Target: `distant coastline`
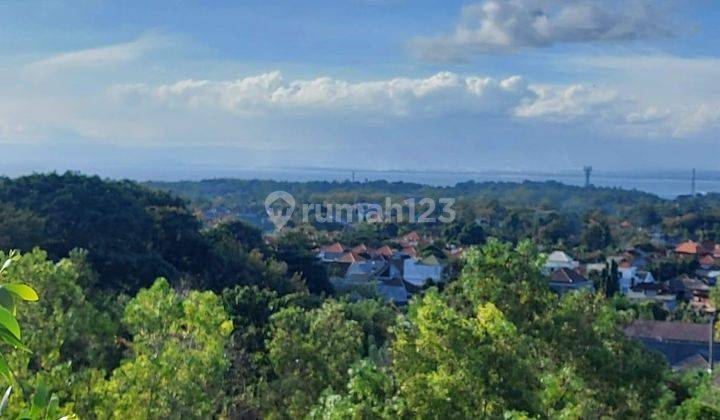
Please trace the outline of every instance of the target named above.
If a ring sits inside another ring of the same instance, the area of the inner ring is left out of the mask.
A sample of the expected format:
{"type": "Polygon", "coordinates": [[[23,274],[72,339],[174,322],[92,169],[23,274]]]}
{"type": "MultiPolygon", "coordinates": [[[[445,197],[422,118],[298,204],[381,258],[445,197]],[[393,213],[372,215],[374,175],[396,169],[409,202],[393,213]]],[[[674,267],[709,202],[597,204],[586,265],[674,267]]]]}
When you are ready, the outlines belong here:
{"type": "MultiPolygon", "coordinates": [[[[317,181],[349,181],[354,180],[358,182],[384,180],[391,182],[409,182],[437,186],[451,186],[461,182],[473,181],[478,182],[492,182],[555,181],[570,185],[582,186],[585,182],[584,174],[580,170],[551,172],[494,170],[482,171],[448,171],[428,169],[423,171],[394,169],[382,170],[369,170],[345,168],[284,167],[286,168],[267,168],[220,170],[211,176],[205,176],[204,170],[195,174],[201,176],[179,177],[169,180],[167,176],[155,177],[148,177],[148,180],[166,181],[175,181],[179,179],[195,180],[219,178],[253,179],[302,182],[317,181]]],[[[672,198],[691,193],[691,177],[690,172],[673,171],[599,172],[592,174],[591,183],[599,187],[611,187],[648,192],[664,198],[672,198]]],[[[720,171],[698,171],[696,179],[696,193],[720,192],[720,171]]]]}

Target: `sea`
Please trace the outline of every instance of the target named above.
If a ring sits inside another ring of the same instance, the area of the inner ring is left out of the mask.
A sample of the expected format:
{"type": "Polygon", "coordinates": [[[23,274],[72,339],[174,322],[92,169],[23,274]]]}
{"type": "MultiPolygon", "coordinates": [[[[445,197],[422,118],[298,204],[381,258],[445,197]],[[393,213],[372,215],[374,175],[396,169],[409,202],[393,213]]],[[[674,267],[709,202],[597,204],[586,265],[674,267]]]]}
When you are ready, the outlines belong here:
{"type": "MultiPolygon", "coordinates": [[[[273,168],[217,170],[210,176],[204,171],[169,177],[167,173],[157,173],[147,179],[162,180],[223,178],[256,179],[303,182],[312,181],[344,181],[348,180],[363,181],[385,180],[391,182],[402,181],[437,186],[451,186],[461,182],[471,181],[480,182],[493,181],[500,182],[547,181],[551,180],[570,185],[582,186],[586,183],[585,175],[581,170],[574,172],[544,173],[542,172],[502,171],[472,172],[396,170],[371,170],[332,168],[273,168]]],[[[682,195],[690,194],[692,190],[692,173],[665,172],[627,173],[613,172],[605,173],[597,171],[590,176],[591,184],[600,187],[611,187],[648,192],[669,199],[682,195]]],[[[701,194],[712,192],[720,192],[720,173],[698,173],[695,183],[695,192],[701,194]]]]}

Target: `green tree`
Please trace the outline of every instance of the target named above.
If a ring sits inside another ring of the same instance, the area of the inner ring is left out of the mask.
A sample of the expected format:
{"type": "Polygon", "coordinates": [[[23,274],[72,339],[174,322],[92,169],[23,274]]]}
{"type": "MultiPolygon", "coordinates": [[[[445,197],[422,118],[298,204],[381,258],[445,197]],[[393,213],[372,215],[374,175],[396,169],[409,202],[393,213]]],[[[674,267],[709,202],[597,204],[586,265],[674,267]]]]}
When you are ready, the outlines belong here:
{"type": "Polygon", "coordinates": [[[223,401],[223,378],[229,364],[225,356],[225,345],[233,327],[218,296],[211,292],[190,291],[185,298],[171,289],[166,279],[158,279],[151,288],[142,290],[127,305],[123,321],[132,336],[129,350],[131,355],[116,368],[101,390],[104,400],[102,406],[95,411],[99,418],[206,418],[220,412],[223,401]]]}
{"type": "Polygon", "coordinates": [[[463,314],[448,306],[437,293],[431,291],[419,302],[410,308],[407,322],[400,322],[395,330],[396,338],[392,347],[392,370],[398,382],[398,394],[402,401],[400,416],[416,416],[420,418],[455,418],[502,417],[505,411],[513,409],[535,414],[538,409],[535,392],[539,384],[533,372],[518,330],[493,303],[480,304],[472,314],[463,314]]]}
{"type": "MultiPolygon", "coordinates": [[[[18,320],[27,327],[23,340],[31,352],[15,352],[7,359],[14,373],[16,385],[10,399],[8,414],[15,415],[31,407],[30,397],[34,390],[44,387],[57,398],[58,407],[66,414],[72,411],[84,414],[94,403],[89,389],[102,375],[101,370],[113,367],[118,357],[115,337],[118,331],[117,325],[107,313],[101,312],[90,303],[78,283],[84,272],[83,253],[74,253],[72,258],[55,262],[48,260],[45,252],[37,249],[30,253],[13,256],[14,263],[10,265],[5,273],[6,280],[15,283],[25,280],[44,297],[41,305],[21,305],[16,308],[18,320]]],[[[5,260],[9,255],[0,253],[0,260],[5,260]]]]}
{"type": "Polygon", "coordinates": [[[503,314],[520,328],[526,329],[546,311],[553,297],[548,287],[546,279],[540,274],[540,269],[544,263],[545,258],[541,256],[529,241],[523,241],[514,248],[509,244],[490,239],[485,246],[468,250],[465,256],[465,265],[458,282],[452,283],[447,297],[454,301],[457,309],[473,311],[477,305],[492,302],[503,314]]]}
{"type": "Polygon", "coordinates": [[[473,222],[464,225],[458,235],[458,241],[463,245],[479,245],[484,243],[486,239],[484,229],[478,224],[473,222]]]}
{"type": "Polygon", "coordinates": [[[276,245],[276,258],[287,264],[287,272],[291,275],[298,274],[304,279],[308,289],[312,293],[319,294],[332,292],[332,286],[329,281],[327,273],[325,268],[311,251],[313,247],[306,235],[298,231],[289,231],[278,238],[276,245]]]}
{"type": "Polygon", "coordinates": [[[261,393],[263,399],[264,415],[268,417],[299,418],[307,415],[323,390],[329,388],[337,392],[345,388],[348,377],[348,369],[362,356],[363,332],[361,326],[354,320],[347,319],[343,305],[337,302],[327,301],[320,308],[307,311],[297,307],[286,308],[272,316],[271,337],[267,345],[269,361],[272,368],[273,377],[261,393]]]}
{"type": "Polygon", "coordinates": [[[599,213],[594,213],[587,216],[586,217],[581,236],[581,243],[587,250],[600,250],[604,249],[612,243],[612,237],[609,225],[606,217],[599,213]]]}
{"type": "Polygon", "coordinates": [[[316,420],[373,419],[392,419],[397,418],[398,408],[392,398],[396,391],[393,379],[387,368],[381,367],[369,360],[365,359],[355,364],[350,370],[346,393],[335,393],[330,390],[324,392],[318,404],[311,412],[309,417],[316,420]]]}

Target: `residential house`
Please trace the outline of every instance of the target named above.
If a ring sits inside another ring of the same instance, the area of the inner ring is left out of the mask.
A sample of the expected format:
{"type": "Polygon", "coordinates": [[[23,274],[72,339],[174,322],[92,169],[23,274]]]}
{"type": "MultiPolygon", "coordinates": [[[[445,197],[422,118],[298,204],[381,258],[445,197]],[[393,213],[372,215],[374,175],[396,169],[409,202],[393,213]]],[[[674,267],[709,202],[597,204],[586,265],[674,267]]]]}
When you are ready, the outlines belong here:
{"type": "Polygon", "coordinates": [[[700,244],[691,240],[689,240],[678,244],[675,248],[675,252],[679,254],[690,255],[696,255],[700,253],[701,249],[700,244]]]}
{"type": "Polygon", "coordinates": [[[712,313],[716,310],[715,306],[709,297],[710,290],[710,286],[699,279],[690,277],[685,274],[675,279],[672,279],[669,284],[671,292],[676,294],[679,300],[683,300],[687,301],[691,308],[697,312],[708,313],[712,313]]]}
{"type": "Polygon", "coordinates": [[[369,250],[365,244],[361,244],[352,248],[351,251],[352,252],[356,254],[362,255],[363,254],[368,254],[369,252],[369,250]]]}
{"type": "Polygon", "coordinates": [[[408,258],[403,261],[403,280],[413,286],[418,287],[422,287],[426,285],[429,280],[437,284],[442,281],[443,266],[435,256],[430,256],[421,260],[413,258],[408,258]]]}
{"type": "Polygon", "coordinates": [[[372,254],[378,256],[388,259],[392,258],[395,255],[395,251],[387,245],[385,245],[379,248],[378,248],[372,252],[372,254]]]}
{"type": "Polygon", "coordinates": [[[718,263],[719,259],[715,257],[711,254],[707,254],[709,255],[705,255],[699,259],[699,265],[704,269],[709,269],[718,267],[718,263]]]}
{"type": "Polygon", "coordinates": [[[318,256],[323,262],[336,262],[342,257],[346,250],[346,247],[339,243],[337,242],[330,245],[321,247],[319,251],[318,256]]]}
{"type": "Polygon", "coordinates": [[[421,238],[419,234],[414,231],[412,231],[404,235],[399,238],[399,242],[405,247],[416,247],[420,244],[421,238]]]}
{"type": "Polygon", "coordinates": [[[409,257],[415,258],[418,256],[418,252],[415,247],[407,246],[409,247],[404,247],[400,252],[401,255],[409,257]]]}
{"type": "Polygon", "coordinates": [[[675,252],[679,254],[696,256],[711,255],[715,254],[716,250],[718,249],[718,245],[712,242],[704,241],[699,243],[689,240],[676,245],[675,252]]]}
{"type": "Polygon", "coordinates": [[[677,298],[675,294],[671,293],[667,284],[663,283],[653,283],[648,282],[635,285],[626,293],[626,297],[631,301],[638,303],[647,302],[653,302],[658,304],[664,309],[668,311],[674,311],[677,305],[677,298]]]}
{"type": "Polygon", "coordinates": [[[592,281],[584,277],[574,270],[565,267],[561,267],[551,272],[549,279],[549,285],[550,289],[561,295],[573,290],[587,290],[594,291],[594,287],[592,281]]]}
{"type": "Polygon", "coordinates": [[[371,281],[378,268],[374,261],[358,261],[350,264],[345,274],[345,281],[349,283],[358,284],[367,283],[371,281]]]}
{"type": "Polygon", "coordinates": [[[562,268],[566,268],[572,270],[576,270],[579,266],[579,262],[574,260],[572,257],[563,251],[558,250],[552,252],[548,257],[543,267],[543,273],[547,275],[558,269],[562,268]]]}
{"type": "Polygon", "coordinates": [[[711,286],[715,286],[720,275],[720,269],[716,268],[708,269],[700,268],[695,271],[694,274],[705,283],[711,286]]]}
{"type": "MultiPolygon", "coordinates": [[[[714,336],[714,329],[712,324],[641,320],[636,320],[624,329],[627,337],[640,341],[648,348],[663,355],[670,365],[677,369],[689,366],[697,366],[690,362],[699,355],[709,361],[710,346],[717,348],[717,341],[710,338],[714,336]]],[[[720,351],[713,351],[713,359],[717,362],[720,358],[720,351]]]]}
{"type": "Polygon", "coordinates": [[[651,273],[647,271],[641,271],[629,261],[623,260],[618,266],[618,271],[621,277],[618,279],[619,291],[624,294],[627,294],[635,285],[643,283],[653,283],[656,281],[651,273]]]}
{"type": "Polygon", "coordinates": [[[694,298],[707,298],[709,295],[710,287],[699,279],[691,277],[685,274],[669,281],[670,292],[677,294],[678,299],[690,301],[694,298]]]}
{"type": "Polygon", "coordinates": [[[409,302],[410,294],[401,278],[395,278],[388,281],[378,281],[376,285],[377,293],[397,305],[405,305],[409,302]]]}

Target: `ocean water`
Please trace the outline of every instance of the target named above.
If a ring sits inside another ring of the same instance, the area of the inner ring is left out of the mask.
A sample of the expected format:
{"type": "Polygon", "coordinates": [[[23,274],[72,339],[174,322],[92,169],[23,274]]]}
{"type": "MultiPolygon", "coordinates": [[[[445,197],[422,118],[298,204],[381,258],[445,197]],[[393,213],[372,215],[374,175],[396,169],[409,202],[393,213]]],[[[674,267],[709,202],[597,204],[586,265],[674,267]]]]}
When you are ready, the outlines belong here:
{"type": "MultiPolygon", "coordinates": [[[[342,181],[354,179],[358,181],[379,180],[412,182],[436,186],[451,186],[457,183],[472,180],[479,182],[490,181],[513,182],[554,180],[569,185],[584,185],[585,179],[581,170],[552,173],[513,171],[461,172],[429,170],[388,170],[384,171],[372,170],[297,168],[262,168],[250,169],[229,165],[216,164],[194,165],[167,163],[163,165],[121,164],[100,165],[88,161],[83,164],[79,163],[63,167],[55,165],[34,165],[30,171],[26,163],[8,164],[0,166],[0,174],[8,176],[19,176],[34,172],[64,171],[70,169],[114,179],[130,179],[138,181],[164,181],[197,180],[219,178],[257,179],[287,181],[342,181]]],[[[679,172],[609,173],[595,170],[591,178],[591,184],[603,187],[615,187],[652,193],[664,198],[673,198],[679,195],[689,194],[691,190],[690,171],[679,172]]],[[[720,172],[707,172],[699,172],[696,184],[696,193],[720,192],[720,172]]]]}
{"type": "MultiPolygon", "coordinates": [[[[477,182],[492,181],[506,182],[541,181],[554,180],[565,184],[581,186],[586,182],[583,172],[550,174],[546,173],[497,172],[389,171],[369,171],[342,169],[316,169],[294,168],[256,169],[233,169],[220,170],[216,169],[212,174],[202,171],[195,173],[186,173],[184,177],[176,175],[173,179],[202,179],[222,177],[245,179],[262,179],[303,182],[320,180],[331,181],[341,181],[350,180],[363,181],[386,180],[392,182],[398,181],[411,182],[439,186],[450,186],[460,182],[473,180],[477,182]]],[[[691,190],[691,175],[669,174],[644,175],[640,174],[609,174],[597,173],[592,175],[591,182],[594,186],[607,187],[616,187],[631,190],[638,190],[652,193],[664,198],[673,198],[679,195],[689,194],[691,190]]],[[[696,193],[720,192],[720,178],[697,178],[696,183],[696,193]]],[[[165,173],[150,178],[156,180],[170,180],[165,173]]]]}

